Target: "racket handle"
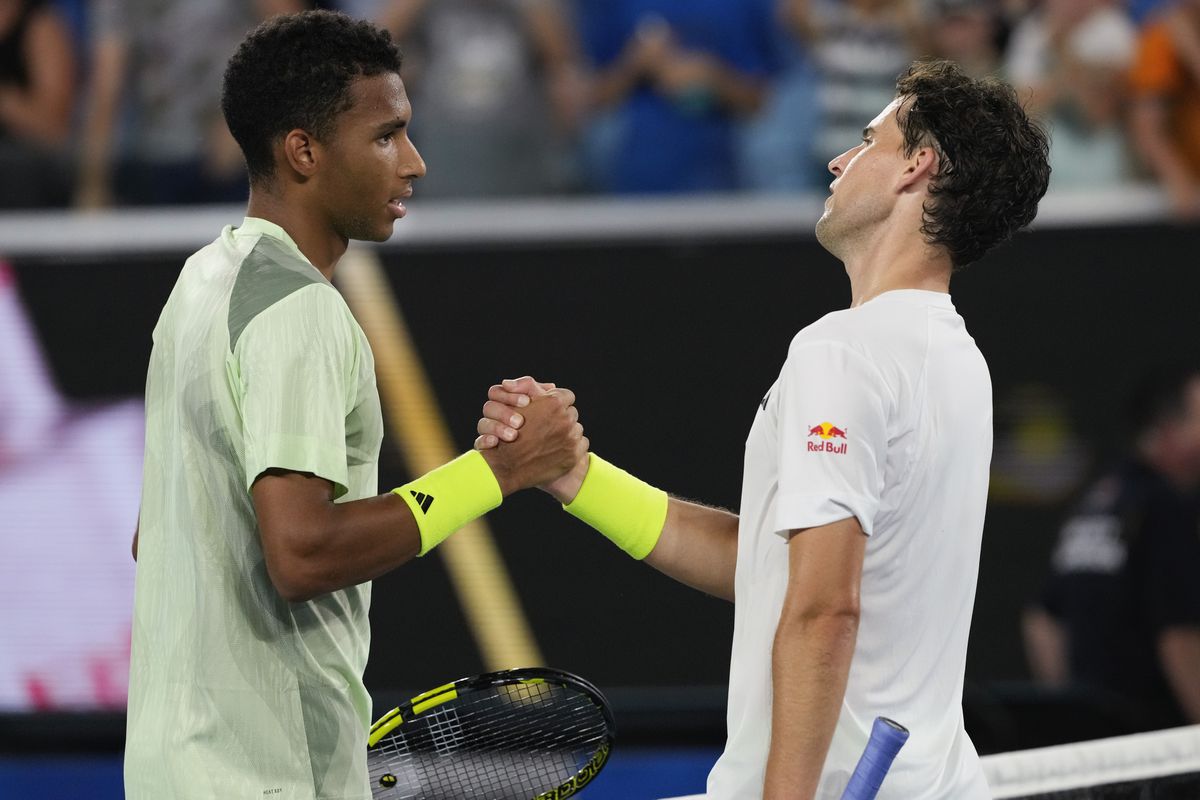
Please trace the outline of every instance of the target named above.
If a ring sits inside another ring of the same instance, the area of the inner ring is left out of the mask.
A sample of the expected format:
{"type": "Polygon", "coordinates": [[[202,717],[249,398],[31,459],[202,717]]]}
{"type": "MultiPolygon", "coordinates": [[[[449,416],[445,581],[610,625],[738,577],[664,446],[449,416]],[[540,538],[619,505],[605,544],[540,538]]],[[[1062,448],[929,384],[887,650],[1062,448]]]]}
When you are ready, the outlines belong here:
{"type": "Polygon", "coordinates": [[[874,800],[883,781],[899,751],[909,737],[909,730],[888,718],[878,717],[874,722],[869,741],[842,796],[842,800],[874,800]]]}

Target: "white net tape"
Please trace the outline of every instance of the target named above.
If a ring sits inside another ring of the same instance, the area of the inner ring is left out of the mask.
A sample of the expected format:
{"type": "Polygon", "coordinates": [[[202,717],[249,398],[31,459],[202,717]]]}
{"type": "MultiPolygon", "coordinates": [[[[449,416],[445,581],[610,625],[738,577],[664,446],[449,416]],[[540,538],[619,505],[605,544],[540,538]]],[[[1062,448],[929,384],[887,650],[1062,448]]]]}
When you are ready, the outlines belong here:
{"type": "Polygon", "coordinates": [[[982,759],[986,775],[996,800],[1030,796],[1085,787],[1146,780],[1165,776],[1200,772],[1200,725],[1066,745],[992,755],[982,759]]]}

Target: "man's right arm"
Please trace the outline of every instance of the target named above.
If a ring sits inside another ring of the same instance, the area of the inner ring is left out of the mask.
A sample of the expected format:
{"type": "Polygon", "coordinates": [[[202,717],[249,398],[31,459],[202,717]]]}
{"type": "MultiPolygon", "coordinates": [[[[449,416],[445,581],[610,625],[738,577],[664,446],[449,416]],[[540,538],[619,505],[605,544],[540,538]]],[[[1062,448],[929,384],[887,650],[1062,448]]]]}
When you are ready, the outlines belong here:
{"type": "Polygon", "coordinates": [[[1200,724],[1200,626],[1188,625],[1176,625],[1163,630],[1158,637],[1158,652],[1161,666],[1179,706],[1188,722],[1192,724],[1200,724]]]}
{"type": "MultiPolygon", "coordinates": [[[[405,563],[433,546],[404,496],[394,493],[343,503],[334,503],[334,483],[314,474],[270,468],[258,476],[251,489],[267,569],[274,586],[288,602],[300,602],[319,595],[372,580],[405,563]]],[[[529,429],[521,441],[505,445],[482,455],[503,496],[559,478],[586,452],[587,446],[570,391],[560,390],[536,399],[525,409],[529,429]]],[[[449,494],[440,495],[438,511],[454,511],[456,501],[451,484],[449,494]]]]}
{"type": "Polygon", "coordinates": [[[652,567],[682,583],[711,595],[734,602],[734,581],[737,553],[739,517],[731,512],[672,497],[669,501],[667,517],[658,541],[644,561],[652,567]]]}
{"type": "Polygon", "coordinates": [[[1066,635],[1060,623],[1042,608],[1033,607],[1026,610],[1023,616],[1022,625],[1028,663],[1035,682],[1048,687],[1063,687],[1068,683],[1069,677],[1066,640],[1066,635]]]}
{"type": "MultiPolygon", "coordinates": [[[[729,511],[669,496],[664,521],[649,552],[643,560],[652,567],[684,584],[714,596],[733,602],[739,518],[729,511]]],[[[528,376],[491,387],[477,430],[476,447],[486,454],[499,443],[518,441],[524,430],[524,399],[544,391],[549,384],[540,384],[528,376]]],[[[585,455],[572,470],[558,479],[541,487],[566,506],[571,504],[579,494],[592,462],[585,455]]],[[[602,533],[620,544],[611,532],[601,529],[602,533]]]]}
{"type": "Polygon", "coordinates": [[[420,551],[420,534],[415,518],[402,498],[392,493],[341,504],[333,503],[334,483],[315,475],[274,469],[261,474],[251,489],[268,574],[277,590],[288,602],[300,602],[325,593],[371,580],[411,560],[420,551]]]}

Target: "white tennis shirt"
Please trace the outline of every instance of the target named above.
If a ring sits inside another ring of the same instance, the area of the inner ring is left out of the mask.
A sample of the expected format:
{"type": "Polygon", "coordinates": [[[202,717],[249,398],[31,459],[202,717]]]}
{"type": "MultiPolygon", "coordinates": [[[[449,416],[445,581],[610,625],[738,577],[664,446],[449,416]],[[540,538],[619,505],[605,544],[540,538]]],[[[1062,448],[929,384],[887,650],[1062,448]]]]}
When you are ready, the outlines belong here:
{"type": "Polygon", "coordinates": [[[773,642],[788,582],[788,532],[856,517],[868,536],[861,584],[861,620],[844,700],[816,797],[839,799],[878,715],[893,718],[912,731],[877,797],[881,800],[973,800],[991,797],[975,750],[964,729],[961,702],[969,628],[976,587],[992,445],[991,383],[985,362],[947,294],[916,290],[889,291],[856,308],[831,313],[795,336],[781,374],[764,399],[746,444],[736,575],[735,626],[731,659],[727,746],[708,779],[708,800],[744,800],[761,797],[771,732],[773,642]]]}

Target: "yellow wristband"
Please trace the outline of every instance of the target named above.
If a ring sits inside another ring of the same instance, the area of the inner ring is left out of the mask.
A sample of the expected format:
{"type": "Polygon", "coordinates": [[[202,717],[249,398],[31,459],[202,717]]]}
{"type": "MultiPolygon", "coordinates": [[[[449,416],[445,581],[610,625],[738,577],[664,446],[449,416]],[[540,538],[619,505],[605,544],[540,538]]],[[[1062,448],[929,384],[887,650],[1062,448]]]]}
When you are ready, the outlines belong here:
{"type": "Polygon", "coordinates": [[[578,494],[570,504],[564,506],[565,510],[594,528],[635,559],[641,560],[651,552],[659,539],[666,519],[668,500],[667,493],[652,486],[590,452],[588,470],[578,494]]]}
{"type": "Polygon", "coordinates": [[[409,506],[417,522],[421,539],[421,549],[417,556],[423,556],[468,522],[499,506],[504,498],[490,466],[478,451],[472,450],[436,469],[392,491],[403,498],[409,506]]]}

